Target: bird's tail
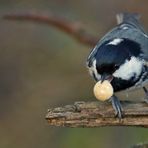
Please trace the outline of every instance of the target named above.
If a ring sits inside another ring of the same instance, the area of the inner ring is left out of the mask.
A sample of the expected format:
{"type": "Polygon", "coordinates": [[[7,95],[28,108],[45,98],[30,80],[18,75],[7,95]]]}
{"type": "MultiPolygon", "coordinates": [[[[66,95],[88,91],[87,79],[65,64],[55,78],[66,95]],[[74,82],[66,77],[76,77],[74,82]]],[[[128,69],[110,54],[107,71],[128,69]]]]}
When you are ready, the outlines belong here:
{"type": "Polygon", "coordinates": [[[117,20],[118,24],[125,23],[135,23],[135,24],[139,23],[140,15],[136,13],[120,13],[116,15],[117,20]]]}
{"type": "Polygon", "coordinates": [[[137,13],[120,13],[116,15],[118,25],[119,24],[129,24],[138,29],[142,30],[144,33],[144,30],[139,21],[140,17],[141,16],[137,13]]]}

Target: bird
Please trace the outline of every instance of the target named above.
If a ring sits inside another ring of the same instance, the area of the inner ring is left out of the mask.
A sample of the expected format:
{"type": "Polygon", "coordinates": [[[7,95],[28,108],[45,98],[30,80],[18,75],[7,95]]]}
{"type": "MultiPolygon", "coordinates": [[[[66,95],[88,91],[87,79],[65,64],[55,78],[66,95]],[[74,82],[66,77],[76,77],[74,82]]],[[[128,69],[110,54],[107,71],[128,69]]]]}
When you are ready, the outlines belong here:
{"type": "Polygon", "coordinates": [[[148,89],[144,86],[148,81],[148,36],[140,22],[140,15],[136,13],[120,13],[116,15],[117,19],[117,25],[102,37],[91,51],[87,59],[86,64],[91,76],[93,77],[96,82],[101,81],[101,83],[106,80],[110,81],[115,93],[109,98],[115,111],[115,115],[119,118],[123,118],[123,110],[119,98],[114,94],[117,92],[124,90],[128,90],[133,89],[140,87],[144,89],[145,95],[145,102],[148,103],[148,89]]]}

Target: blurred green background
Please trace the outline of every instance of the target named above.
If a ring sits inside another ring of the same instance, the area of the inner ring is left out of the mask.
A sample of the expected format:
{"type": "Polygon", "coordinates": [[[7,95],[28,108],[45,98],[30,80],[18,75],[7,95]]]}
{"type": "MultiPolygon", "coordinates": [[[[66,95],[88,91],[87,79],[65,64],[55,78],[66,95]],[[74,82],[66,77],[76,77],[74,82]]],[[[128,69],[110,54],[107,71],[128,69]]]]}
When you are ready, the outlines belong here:
{"type": "MultiPolygon", "coordinates": [[[[49,107],[53,107],[60,106],[72,103],[76,101],[95,101],[92,93],[93,81],[90,77],[85,66],[85,61],[92,47],[82,45],[64,33],[52,27],[46,25],[28,22],[8,21],[1,19],[0,28],[0,148],[63,148],[91,148],[123,148],[130,147],[130,145],[141,142],[146,142],[148,139],[148,129],[123,127],[89,128],[66,128],[52,127],[48,125],[45,119],[45,115],[49,107]]],[[[0,17],[9,12],[35,11],[39,13],[51,11],[67,18],[70,20],[83,22],[87,30],[95,36],[101,37],[107,31],[116,24],[115,14],[119,12],[139,12],[142,16],[141,20],[147,30],[148,26],[148,21],[147,17],[148,11],[147,7],[148,1],[146,0],[93,0],[35,0],[0,0],[0,17]]]]}

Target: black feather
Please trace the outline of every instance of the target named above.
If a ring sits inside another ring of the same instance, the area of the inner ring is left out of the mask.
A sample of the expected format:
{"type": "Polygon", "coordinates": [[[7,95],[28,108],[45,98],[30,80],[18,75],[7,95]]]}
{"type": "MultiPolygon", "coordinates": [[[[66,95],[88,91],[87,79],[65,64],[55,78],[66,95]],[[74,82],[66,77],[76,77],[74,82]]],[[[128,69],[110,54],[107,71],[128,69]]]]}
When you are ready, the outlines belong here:
{"type": "Polygon", "coordinates": [[[127,39],[124,38],[123,41],[116,45],[109,44],[109,43],[114,40],[109,40],[105,42],[98,48],[96,53],[94,57],[95,57],[96,61],[96,67],[99,74],[101,74],[106,73],[111,74],[121,66],[126,60],[130,60],[130,59],[132,56],[137,57],[142,53],[141,48],[139,44],[131,40],[127,39]]]}

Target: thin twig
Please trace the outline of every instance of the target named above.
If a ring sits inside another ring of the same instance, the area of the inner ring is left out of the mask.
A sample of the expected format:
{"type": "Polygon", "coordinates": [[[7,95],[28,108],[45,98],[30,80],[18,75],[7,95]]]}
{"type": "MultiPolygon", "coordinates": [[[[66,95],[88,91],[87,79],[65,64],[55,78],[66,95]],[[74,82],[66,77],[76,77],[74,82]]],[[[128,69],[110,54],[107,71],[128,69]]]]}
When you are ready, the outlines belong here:
{"type": "Polygon", "coordinates": [[[49,125],[59,126],[72,127],[92,127],[111,126],[133,126],[148,127],[148,106],[146,103],[122,102],[122,104],[124,112],[124,118],[120,120],[114,116],[116,115],[115,114],[113,109],[111,105],[111,103],[104,103],[97,101],[99,102],[77,102],[73,105],[67,105],[67,106],[50,109],[49,109],[47,114],[46,117],[47,122],[48,120],[49,125]]]}
{"type": "Polygon", "coordinates": [[[83,24],[77,23],[79,22],[74,22],[70,21],[63,17],[55,15],[51,13],[45,14],[32,13],[26,12],[28,13],[12,13],[4,15],[3,18],[9,20],[29,21],[31,21],[36,23],[40,23],[47,24],[47,25],[55,27],[60,30],[68,34],[73,37],[78,41],[83,44],[93,46],[97,43],[98,39],[98,38],[95,37],[87,33],[87,32],[82,25],[83,24]]]}

